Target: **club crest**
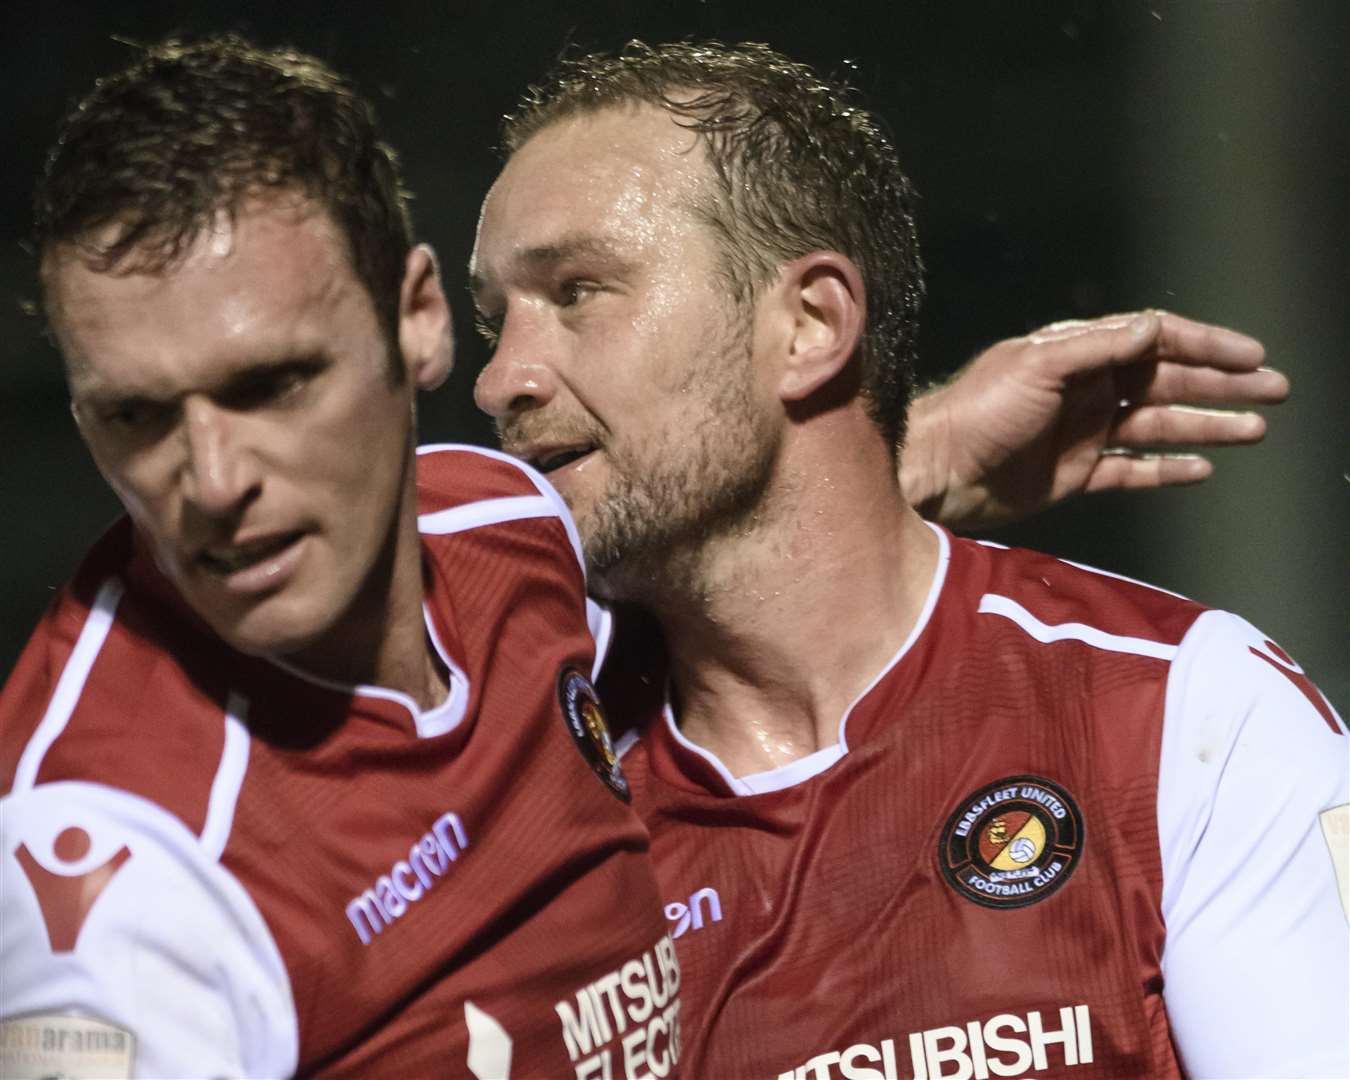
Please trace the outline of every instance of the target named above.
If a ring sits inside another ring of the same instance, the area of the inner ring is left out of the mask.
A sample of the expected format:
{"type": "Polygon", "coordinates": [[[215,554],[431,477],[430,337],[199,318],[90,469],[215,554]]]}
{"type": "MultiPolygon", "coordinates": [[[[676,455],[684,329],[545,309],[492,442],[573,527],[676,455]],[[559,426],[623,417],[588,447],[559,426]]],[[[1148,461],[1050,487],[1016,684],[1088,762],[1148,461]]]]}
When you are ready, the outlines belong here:
{"type": "Polygon", "coordinates": [[[1062,887],[1078,864],[1084,843],[1083,819],[1075,801],[1062,786],[1041,777],[1024,775],[1001,778],[968,795],[950,816],[941,834],[939,859],[944,876],[957,892],[978,904],[992,908],[1017,908],[1041,901],[1062,887]]]}
{"type": "Polygon", "coordinates": [[[630,791],[611,740],[602,708],[597,694],[589,679],[575,668],[564,668],[559,679],[559,697],[564,719],[574,742],[596,775],[623,801],[630,802],[630,791]]]}

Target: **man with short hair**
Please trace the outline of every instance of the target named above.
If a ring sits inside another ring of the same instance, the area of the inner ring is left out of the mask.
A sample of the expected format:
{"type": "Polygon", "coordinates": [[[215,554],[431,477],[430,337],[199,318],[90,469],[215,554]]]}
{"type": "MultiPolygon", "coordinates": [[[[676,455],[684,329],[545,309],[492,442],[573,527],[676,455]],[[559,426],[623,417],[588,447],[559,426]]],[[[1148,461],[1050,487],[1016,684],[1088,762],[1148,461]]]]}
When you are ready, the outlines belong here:
{"type": "Polygon", "coordinates": [[[631,809],[590,680],[594,653],[575,527],[556,495],[535,472],[497,453],[462,447],[414,448],[414,392],[438,385],[452,364],[449,316],[430,250],[413,242],[395,157],[377,138],[368,106],[317,60],[228,38],[153,48],[127,70],[103,80],[66,121],[40,184],[37,219],[45,306],[66,366],[74,414],[95,461],[127,510],[51,606],[0,698],[0,1072],[7,1076],[534,1076],[562,1074],[579,1054],[598,1060],[635,1053],[668,1072],[678,1058],[679,973],[651,874],[645,833],[631,809]],[[593,994],[618,980],[647,1003],[618,1030],[589,1022],[593,994]]]}
{"type": "MultiPolygon", "coordinates": [[[[631,45],[621,54],[570,61],[507,122],[505,165],[484,204],[472,266],[477,304],[496,351],[476,390],[510,451],[540,466],[578,519],[595,591],[646,610],[659,622],[667,657],[625,657],[606,692],[613,708],[645,708],[648,721],[623,758],[679,939],[685,980],[686,1067],[693,1075],[797,1078],[1003,1076],[1081,1068],[1084,1076],[1328,1076],[1347,1070],[1347,935],[1329,838],[1344,835],[1347,789],[1344,725],[1293,659],[1239,618],[1119,577],[1029,552],[960,540],[917,517],[896,480],[895,451],[904,432],[920,281],[909,186],[879,126],[841,89],[763,46],[631,45]]],[[[1016,384],[946,455],[989,463],[1030,429],[1049,454],[1010,459],[960,504],[975,516],[1005,512],[1064,485],[1094,487],[1104,445],[1132,442],[1167,414],[1165,389],[1190,338],[1216,332],[1163,315],[1097,326],[1144,377],[1125,395],[1108,372],[1073,386],[1082,327],[1051,328],[1035,394],[1016,384]],[[1075,403],[1059,412],[1034,405],[1038,394],[1075,403]]],[[[1251,359],[1251,341],[1220,333],[1210,340],[1236,371],[1251,359]]]]}
{"type": "MultiPolygon", "coordinates": [[[[538,475],[489,452],[436,446],[411,457],[413,389],[434,386],[450,362],[447,316],[429,250],[413,246],[395,159],[375,138],[366,104],[316,60],[228,40],[154,48],[130,70],[105,81],[66,124],[39,195],[39,243],[48,313],[65,357],[79,429],[130,513],[97,547],[44,621],[0,700],[4,843],[0,845],[0,1071],[113,1075],[462,1073],[484,1076],[671,1072],[679,1055],[679,976],[643,860],[645,838],[617,798],[626,790],[587,678],[590,653],[569,517],[538,475]]],[[[958,460],[943,437],[961,417],[1006,397],[979,375],[990,362],[1034,373],[1047,342],[1000,344],[963,379],[927,397],[912,491],[948,516],[980,506],[984,469],[1038,441],[1024,430],[958,460]]],[[[1190,391],[1236,401],[1283,393],[1278,375],[1229,374],[1203,345],[1171,374],[1220,381],[1190,391]]],[[[1148,340],[1103,324],[1069,343],[1078,363],[1098,375],[1148,340]]],[[[1056,445],[1047,456],[1068,473],[1031,504],[1086,486],[1130,482],[1111,459],[1085,458],[1094,481],[1056,445]]],[[[1036,424],[1061,414],[1059,391],[1022,379],[1036,424]]],[[[1259,436],[1251,418],[1216,418],[1201,442],[1259,436]]],[[[1193,479],[1194,462],[1139,462],[1165,480],[1193,479]]]]}

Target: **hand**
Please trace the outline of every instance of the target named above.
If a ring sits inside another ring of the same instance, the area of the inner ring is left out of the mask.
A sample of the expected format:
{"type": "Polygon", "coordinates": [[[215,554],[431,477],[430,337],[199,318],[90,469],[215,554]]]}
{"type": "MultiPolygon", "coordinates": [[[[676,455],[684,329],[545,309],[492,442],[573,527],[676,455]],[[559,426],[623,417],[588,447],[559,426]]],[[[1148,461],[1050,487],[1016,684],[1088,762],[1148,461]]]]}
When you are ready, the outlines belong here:
{"type": "Polygon", "coordinates": [[[1289,383],[1283,374],[1261,366],[1266,353],[1258,341],[1237,332],[1157,310],[1052,324],[1025,337],[1002,341],[985,351],[947,383],[915,399],[910,410],[909,432],[902,457],[901,482],[907,497],[926,516],[958,529],[988,527],[1030,515],[1079,492],[1148,488],[1197,482],[1211,475],[1213,464],[1198,454],[1148,453],[1145,449],[1255,443],[1265,435],[1265,420],[1256,413],[1197,407],[1196,402],[1227,406],[1278,403],[1288,397],[1289,383]]]}

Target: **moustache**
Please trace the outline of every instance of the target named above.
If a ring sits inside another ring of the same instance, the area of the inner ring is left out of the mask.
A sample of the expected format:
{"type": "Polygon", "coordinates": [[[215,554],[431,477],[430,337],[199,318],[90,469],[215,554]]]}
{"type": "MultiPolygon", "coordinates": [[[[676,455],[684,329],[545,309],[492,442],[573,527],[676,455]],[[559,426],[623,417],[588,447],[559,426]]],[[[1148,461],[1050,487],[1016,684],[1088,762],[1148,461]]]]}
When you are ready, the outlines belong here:
{"type": "Polygon", "coordinates": [[[528,415],[497,422],[496,431],[501,450],[513,456],[526,459],[541,446],[591,445],[597,447],[603,446],[603,439],[593,424],[533,416],[528,415]]]}

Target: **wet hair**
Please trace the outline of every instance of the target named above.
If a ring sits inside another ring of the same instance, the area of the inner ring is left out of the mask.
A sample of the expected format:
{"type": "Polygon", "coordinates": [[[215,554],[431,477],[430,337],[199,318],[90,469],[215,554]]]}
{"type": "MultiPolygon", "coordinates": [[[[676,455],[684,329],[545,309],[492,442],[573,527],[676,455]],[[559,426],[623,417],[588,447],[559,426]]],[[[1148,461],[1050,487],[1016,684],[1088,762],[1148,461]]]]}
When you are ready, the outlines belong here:
{"type": "Polygon", "coordinates": [[[314,57],[288,49],[262,49],[233,34],[187,43],[174,39],[146,48],[134,64],[104,79],[66,117],[37,184],[34,202],[35,245],[41,257],[69,247],[99,273],[127,269],[155,273],[167,271],[223,212],[233,217],[248,200],[273,195],[299,195],[328,213],[346,240],[355,272],[368,291],[386,335],[396,343],[399,295],[412,234],[408,203],[394,152],[377,138],[372,107],[346,81],[314,57]]]}
{"type": "Polygon", "coordinates": [[[816,250],[838,250],[858,264],[866,286],[866,323],[860,352],[862,389],[870,414],[894,448],[903,439],[906,407],[913,388],[918,313],[924,289],[913,209],[916,196],[877,117],[857,105],[853,91],[759,43],[727,45],[712,41],[653,45],[632,41],[619,51],[564,58],[542,84],[530,87],[503,127],[502,150],[509,156],[545,127],[574,116],[635,103],[647,103],[667,110],[678,123],[700,134],[716,180],[716,194],[695,209],[716,232],[732,294],[741,304],[751,301],[785,263],[816,250]]]}

